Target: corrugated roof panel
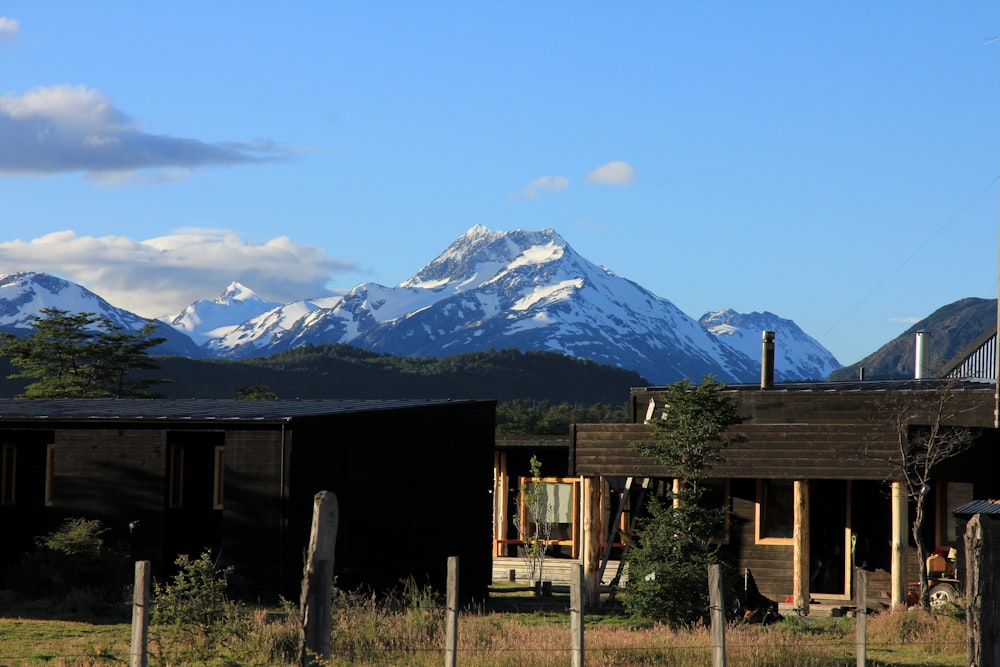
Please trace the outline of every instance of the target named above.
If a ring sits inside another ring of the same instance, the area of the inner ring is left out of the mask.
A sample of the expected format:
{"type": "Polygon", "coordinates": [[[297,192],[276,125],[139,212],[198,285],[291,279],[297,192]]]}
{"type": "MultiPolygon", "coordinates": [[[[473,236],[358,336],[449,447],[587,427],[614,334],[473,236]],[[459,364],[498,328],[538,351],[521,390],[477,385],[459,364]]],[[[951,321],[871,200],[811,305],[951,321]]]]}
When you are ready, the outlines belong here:
{"type": "Polygon", "coordinates": [[[954,515],[964,517],[968,516],[970,517],[979,514],[985,514],[995,516],[1000,516],[1000,500],[989,499],[987,500],[974,500],[952,511],[954,515]]]}

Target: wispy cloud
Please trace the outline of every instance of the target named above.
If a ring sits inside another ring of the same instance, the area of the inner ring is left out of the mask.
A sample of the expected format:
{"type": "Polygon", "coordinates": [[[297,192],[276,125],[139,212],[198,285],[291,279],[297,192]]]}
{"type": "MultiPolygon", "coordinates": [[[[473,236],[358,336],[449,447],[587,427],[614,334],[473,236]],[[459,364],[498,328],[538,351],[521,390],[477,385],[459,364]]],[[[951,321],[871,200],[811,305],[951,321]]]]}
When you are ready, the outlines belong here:
{"type": "Polygon", "coordinates": [[[9,43],[16,40],[19,28],[19,22],[16,20],[1,16],[0,17],[0,42],[5,42],[9,43]]]}
{"type": "Polygon", "coordinates": [[[332,274],[357,270],[353,263],[329,257],[318,247],[295,243],[285,235],[261,243],[244,240],[236,233],[223,230],[185,229],[170,235],[141,241],[119,236],[80,236],[69,230],[49,234],[26,242],[18,240],[0,243],[0,273],[23,271],[47,272],[81,284],[116,305],[147,317],[172,315],[194,300],[215,297],[231,281],[238,280],[267,299],[284,302],[330,294],[325,286],[332,274]]]}
{"type": "Polygon", "coordinates": [[[81,86],[59,85],[34,89],[20,96],[11,94],[0,97],[0,175],[46,175],[70,172],[84,172],[94,179],[104,182],[134,177],[139,173],[152,170],[171,173],[173,178],[193,168],[257,163],[288,157],[294,151],[268,142],[208,143],[195,139],[151,134],[143,131],[102,92],[81,86]]]}
{"type": "Polygon", "coordinates": [[[588,175],[587,179],[589,183],[622,187],[631,185],[634,181],[636,176],[636,169],[626,162],[622,161],[611,161],[592,170],[588,175]]]}
{"type": "Polygon", "coordinates": [[[543,176],[536,179],[523,189],[523,196],[530,199],[537,198],[541,193],[559,191],[567,189],[569,185],[569,181],[566,177],[560,176],[543,176]]]}
{"type": "Polygon", "coordinates": [[[888,321],[906,324],[914,324],[918,322],[924,318],[914,317],[890,317],[888,321]]]}

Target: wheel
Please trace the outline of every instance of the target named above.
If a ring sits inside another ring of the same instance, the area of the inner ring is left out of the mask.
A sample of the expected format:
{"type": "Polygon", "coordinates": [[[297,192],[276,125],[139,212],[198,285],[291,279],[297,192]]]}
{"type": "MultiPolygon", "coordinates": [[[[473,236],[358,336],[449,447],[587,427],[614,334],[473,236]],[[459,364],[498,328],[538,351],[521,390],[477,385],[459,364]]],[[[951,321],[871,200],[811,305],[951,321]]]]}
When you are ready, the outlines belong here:
{"type": "Polygon", "coordinates": [[[929,594],[931,607],[936,607],[950,603],[957,603],[958,595],[958,591],[951,583],[938,583],[931,588],[929,594]]]}

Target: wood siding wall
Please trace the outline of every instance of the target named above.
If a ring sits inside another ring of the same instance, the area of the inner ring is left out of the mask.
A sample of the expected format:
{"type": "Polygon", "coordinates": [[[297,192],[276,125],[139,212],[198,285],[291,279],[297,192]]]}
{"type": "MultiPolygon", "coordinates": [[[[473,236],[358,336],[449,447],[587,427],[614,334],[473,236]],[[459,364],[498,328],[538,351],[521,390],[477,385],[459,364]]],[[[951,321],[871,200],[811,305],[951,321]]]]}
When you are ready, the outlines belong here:
{"type": "MultiPolygon", "coordinates": [[[[774,390],[731,390],[739,404],[739,414],[749,423],[762,423],[775,424],[786,423],[847,424],[876,423],[888,402],[905,397],[914,398],[918,409],[914,412],[914,424],[927,416],[927,408],[920,410],[919,403],[930,406],[936,394],[935,389],[917,390],[860,390],[850,391],[833,389],[825,390],[783,390],[779,384],[774,390]]],[[[994,425],[994,394],[991,385],[983,383],[981,389],[958,389],[953,392],[952,408],[961,413],[962,425],[988,428],[994,425]]],[[[636,424],[644,421],[650,399],[657,395],[657,388],[633,388],[630,398],[631,413],[636,424]]]]}
{"type": "MultiPolygon", "coordinates": [[[[842,424],[743,424],[733,429],[733,433],[745,439],[732,445],[724,451],[726,461],[713,467],[711,476],[721,478],[808,479],[812,478],[881,480],[886,478],[894,471],[878,459],[891,456],[896,445],[895,432],[868,425],[842,424]]],[[[641,455],[630,445],[635,442],[650,442],[653,435],[653,427],[642,424],[579,424],[574,427],[574,446],[571,457],[573,475],[667,477],[666,471],[654,458],[641,455]]]]}
{"type": "Polygon", "coordinates": [[[127,545],[133,557],[153,561],[155,577],[169,574],[178,552],[196,556],[207,546],[222,564],[235,566],[235,585],[255,598],[280,593],[294,600],[301,582],[303,550],[307,543],[314,494],[327,489],[338,494],[341,523],[335,570],[339,581],[348,586],[398,587],[405,578],[444,590],[448,556],[462,559],[462,587],[466,598],[484,599],[491,580],[491,496],[494,442],[495,402],[462,402],[452,404],[301,417],[289,421],[215,420],[137,421],[112,425],[95,419],[56,423],[39,420],[41,429],[0,422],[0,442],[15,442],[19,445],[18,485],[26,491],[15,503],[0,506],[0,569],[32,547],[34,537],[48,533],[69,517],[100,519],[110,531],[107,539],[127,545]],[[45,455],[48,443],[54,444],[53,503],[45,505],[45,455]],[[178,449],[184,449],[185,485],[181,499],[171,485],[178,449]],[[213,471],[220,446],[223,460],[223,492],[220,506],[213,471]]]}

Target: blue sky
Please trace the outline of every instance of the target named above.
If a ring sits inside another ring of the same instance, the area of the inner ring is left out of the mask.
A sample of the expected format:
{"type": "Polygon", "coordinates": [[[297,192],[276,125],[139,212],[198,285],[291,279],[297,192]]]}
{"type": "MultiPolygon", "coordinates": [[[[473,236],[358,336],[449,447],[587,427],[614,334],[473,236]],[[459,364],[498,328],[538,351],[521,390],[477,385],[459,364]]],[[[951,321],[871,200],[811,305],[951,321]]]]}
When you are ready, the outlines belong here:
{"type": "Polygon", "coordinates": [[[151,317],[175,312],[196,298],[212,298],[237,279],[269,299],[289,300],[349,289],[364,280],[391,286],[405,280],[476,223],[497,230],[554,228],[581,254],[669,299],[692,317],[728,306],[742,312],[767,310],[794,320],[846,364],[859,360],[937,308],[965,296],[997,296],[1000,147],[1000,41],[1000,4],[993,2],[558,2],[544,3],[410,2],[0,2],[0,272],[44,270],[81,283],[118,305],[151,317]]]}

